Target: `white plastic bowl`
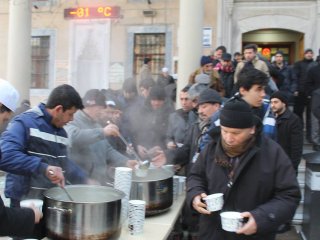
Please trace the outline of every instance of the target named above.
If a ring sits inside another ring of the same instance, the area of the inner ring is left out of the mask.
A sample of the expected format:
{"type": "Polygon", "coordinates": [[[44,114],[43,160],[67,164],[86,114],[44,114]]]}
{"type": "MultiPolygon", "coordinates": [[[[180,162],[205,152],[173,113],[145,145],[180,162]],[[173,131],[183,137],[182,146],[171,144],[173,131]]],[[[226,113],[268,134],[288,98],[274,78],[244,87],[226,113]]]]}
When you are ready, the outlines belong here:
{"type": "Polygon", "coordinates": [[[25,199],[27,200],[23,200],[20,202],[20,206],[23,207],[30,207],[32,203],[41,211],[42,211],[43,201],[39,199],[25,199]]]}
{"type": "Polygon", "coordinates": [[[226,231],[233,232],[235,232],[243,226],[243,218],[239,212],[235,212],[229,211],[231,212],[226,212],[220,213],[221,219],[222,228],[226,231]]]}

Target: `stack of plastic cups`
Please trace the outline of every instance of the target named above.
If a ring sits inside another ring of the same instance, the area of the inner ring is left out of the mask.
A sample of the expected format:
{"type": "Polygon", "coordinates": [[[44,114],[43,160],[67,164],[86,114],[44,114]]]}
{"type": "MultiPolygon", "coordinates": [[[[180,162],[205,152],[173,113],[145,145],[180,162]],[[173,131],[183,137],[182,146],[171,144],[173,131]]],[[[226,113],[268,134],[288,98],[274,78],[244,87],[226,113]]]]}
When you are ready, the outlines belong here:
{"type": "Polygon", "coordinates": [[[179,195],[181,195],[185,193],[186,189],[186,177],[184,176],[179,176],[179,195]]]}
{"type": "Polygon", "coordinates": [[[137,235],[143,233],[143,230],[145,218],[145,201],[141,200],[130,200],[129,202],[128,219],[128,223],[129,231],[131,235],[137,235]]]}
{"type": "Polygon", "coordinates": [[[128,213],[128,203],[130,195],[132,179],[132,170],[131,168],[123,167],[116,167],[115,170],[115,177],[114,188],[119,190],[125,193],[125,196],[122,200],[121,217],[121,223],[122,223],[127,219],[128,213]]]}
{"type": "Polygon", "coordinates": [[[173,197],[175,201],[178,197],[179,193],[179,178],[180,180],[179,176],[173,176],[173,197]]]}

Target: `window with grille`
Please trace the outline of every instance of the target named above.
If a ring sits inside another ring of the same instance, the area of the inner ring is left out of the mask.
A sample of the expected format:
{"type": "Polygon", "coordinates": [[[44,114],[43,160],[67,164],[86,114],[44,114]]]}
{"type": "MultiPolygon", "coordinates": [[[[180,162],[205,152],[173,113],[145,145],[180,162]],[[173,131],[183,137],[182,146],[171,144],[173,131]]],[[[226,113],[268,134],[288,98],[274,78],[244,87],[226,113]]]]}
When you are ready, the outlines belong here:
{"type": "Polygon", "coordinates": [[[134,74],[139,74],[140,68],[142,67],[144,58],[148,57],[152,59],[152,63],[151,70],[153,75],[158,75],[162,67],[164,67],[165,61],[165,33],[146,33],[139,34],[134,34],[134,74]]]}
{"type": "Polygon", "coordinates": [[[45,89],[49,88],[49,64],[50,40],[50,36],[33,36],[31,40],[32,50],[32,71],[31,84],[31,88],[40,89],[45,89]]]}

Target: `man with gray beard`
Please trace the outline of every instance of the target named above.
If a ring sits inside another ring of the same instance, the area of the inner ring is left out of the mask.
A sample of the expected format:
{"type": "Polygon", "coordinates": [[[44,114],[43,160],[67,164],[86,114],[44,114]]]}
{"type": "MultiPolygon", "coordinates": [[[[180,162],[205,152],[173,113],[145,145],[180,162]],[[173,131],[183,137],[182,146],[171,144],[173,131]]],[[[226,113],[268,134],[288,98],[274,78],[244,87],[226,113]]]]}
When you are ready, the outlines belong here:
{"type": "MultiPolygon", "coordinates": [[[[189,129],[186,137],[182,147],[175,150],[167,151],[166,154],[167,159],[177,165],[185,166],[185,173],[188,177],[191,168],[197,160],[200,153],[203,149],[207,143],[202,141],[203,136],[207,133],[207,131],[210,127],[214,125],[219,126],[218,116],[218,112],[222,103],[222,99],[217,91],[209,88],[200,93],[198,100],[198,110],[199,118],[189,129]]],[[[188,206],[185,206],[182,215],[182,219],[183,227],[186,228],[189,233],[190,238],[195,239],[198,233],[198,216],[200,215],[195,212],[190,210],[188,206]]]]}

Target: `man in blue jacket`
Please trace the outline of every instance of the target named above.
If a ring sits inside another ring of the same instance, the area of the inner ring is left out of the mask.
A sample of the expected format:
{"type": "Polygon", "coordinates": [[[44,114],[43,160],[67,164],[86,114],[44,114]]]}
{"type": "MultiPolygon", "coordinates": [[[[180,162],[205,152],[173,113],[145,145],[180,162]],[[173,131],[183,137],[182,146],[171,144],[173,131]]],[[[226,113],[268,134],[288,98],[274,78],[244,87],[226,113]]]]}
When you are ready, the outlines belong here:
{"type": "MultiPolygon", "coordinates": [[[[42,213],[38,209],[31,205],[30,208],[15,209],[7,207],[6,208],[0,196],[0,236],[5,236],[12,235],[10,236],[29,237],[34,237],[33,234],[35,226],[35,223],[38,223],[42,217],[42,213]]],[[[19,95],[15,88],[5,80],[0,79],[0,128],[9,120],[18,103],[19,95]]],[[[1,158],[1,151],[0,153],[0,160],[1,158]]]]}
{"type": "Polygon", "coordinates": [[[0,162],[0,166],[3,170],[12,172],[6,176],[5,196],[11,199],[11,206],[16,207],[20,207],[20,201],[28,196],[36,197],[42,197],[41,195],[35,196],[33,190],[50,188],[56,185],[64,186],[65,180],[63,170],[67,179],[73,183],[84,183],[87,178],[84,172],[73,162],[68,159],[67,152],[68,138],[63,126],[67,123],[72,120],[75,112],[83,107],[81,98],[73,87],[65,84],[57,87],[53,90],[48,98],[47,104],[40,104],[34,108],[15,117],[10,123],[8,127],[1,137],[1,144],[2,158],[0,162]]]}

